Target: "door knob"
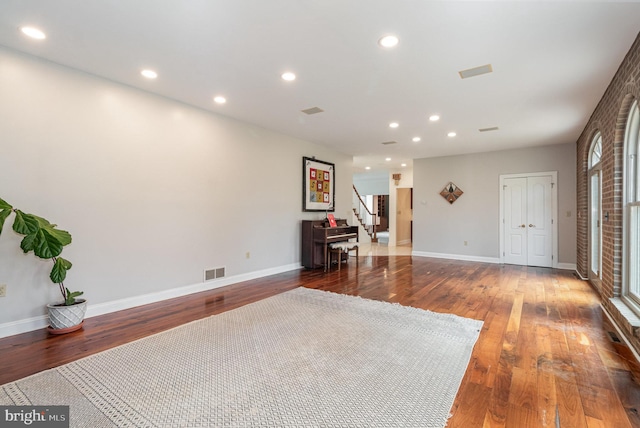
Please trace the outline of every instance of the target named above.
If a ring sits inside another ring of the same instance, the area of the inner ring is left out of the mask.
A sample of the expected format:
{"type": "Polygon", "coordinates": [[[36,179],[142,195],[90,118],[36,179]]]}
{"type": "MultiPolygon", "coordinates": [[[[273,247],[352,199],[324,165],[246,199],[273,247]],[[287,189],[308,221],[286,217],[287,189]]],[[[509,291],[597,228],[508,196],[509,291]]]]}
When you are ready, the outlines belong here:
{"type": "Polygon", "coordinates": [[[527,225],[523,224],[518,227],[522,228],[526,228],[526,226],[527,225]]]}
{"type": "Polygon", "coordinates": [[[531,224],[529,224],[530,229],[531,227],[535,227],[535,225],[531,224]]]}

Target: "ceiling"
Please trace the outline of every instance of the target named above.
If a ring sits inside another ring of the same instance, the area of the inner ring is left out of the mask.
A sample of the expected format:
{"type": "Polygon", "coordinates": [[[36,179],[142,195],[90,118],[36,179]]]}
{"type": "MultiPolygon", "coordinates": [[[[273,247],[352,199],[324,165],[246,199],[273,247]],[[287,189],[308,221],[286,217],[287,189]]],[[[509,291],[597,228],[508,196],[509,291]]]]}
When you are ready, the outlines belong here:
{"type": "Polygon", "coordinates": [[[220,114],[332,148],[354,156],[354,171],[400,168],[400,163],[413,164],[411,159],[575,142],[640,30],[640,2],[601,1],[490,1],[362,0],[99,0],[0,0],[0,45],[220,114]],[[490,63],[494,72],[462,80],[457,72],[490,63]],[[26,25],[36,26],[48,35],[44,40],[28,39],[18,29],[26,25]],[[396,48],[381,48],[377,41],[385,34],[394,34],[400,39],[396,48]],[[139,75],[142,69],[154,69],[159,75],[152,81],[139,75]],[[295,72],[297,79],[289,83],[279,77],[286,71],[295,72]],[[300,111],[317,106],[325,112],[309,115],[300,111]],[[223,95],[228,101],[221,106],[212,101],[215,95],[223,95]],[[436,123],[428,119],[435,113],[441,117],[436,123]],[[479,132],[479,129],[498,127],[495,131],[479,132]],[[400,125],[393,130],[388,124],[395,121],[400,125]]]}

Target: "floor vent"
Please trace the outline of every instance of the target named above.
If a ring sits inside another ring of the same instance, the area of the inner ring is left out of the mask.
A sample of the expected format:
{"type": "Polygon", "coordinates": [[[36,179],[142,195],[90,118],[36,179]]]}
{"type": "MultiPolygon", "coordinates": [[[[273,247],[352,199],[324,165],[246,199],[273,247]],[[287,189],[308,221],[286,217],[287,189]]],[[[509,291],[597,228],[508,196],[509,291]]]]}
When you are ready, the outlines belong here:
{"type": "Polygon", "coordinates": [[[204,272],[204,281],[208,281],[224,277],[225,275],[225,267],[219,267],[221,268],[217,268],[206,270],[204,272]]]}
{"type": "Polygon", "coordinates": [[[618,337],[614,332],[609,332],[611,331],[607,332],[613,342],[617,343],[621,343],[620,339],[618,337]]]}

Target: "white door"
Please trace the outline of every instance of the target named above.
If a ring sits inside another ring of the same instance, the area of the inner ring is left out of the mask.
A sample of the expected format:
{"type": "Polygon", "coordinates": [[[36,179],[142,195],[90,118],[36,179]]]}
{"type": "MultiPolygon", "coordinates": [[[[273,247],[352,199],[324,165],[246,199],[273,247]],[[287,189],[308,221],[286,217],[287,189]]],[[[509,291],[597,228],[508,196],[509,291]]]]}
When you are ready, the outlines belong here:
{"type": "Polygon", "coordinates": [[[552,267],[552,259],[553,237],[552,228],[553,224],[551,191],[552,189],[552,180],[551,176],[527,177],[528,210],[527,234],[528,250],[527,255],[528,265],[533,266],[552,267]]]}
{"type": "Polygon", "coordinates": [[[524,265],[528,265],[527,258],[527,178],[512,178],[506,179],[503,188],[503,192],[505,212],[504,223],[504,238],[505,242],[504,261],[509,264],[524,265]]]}
{"type": "Polygon", "coordinates": [[[504,263],[546,267],[553,267],[553,240],[554,236],[553,219],[552,191],[553,181],[551,175],[505,178],[503,182],[504,230],[504,263]]]}

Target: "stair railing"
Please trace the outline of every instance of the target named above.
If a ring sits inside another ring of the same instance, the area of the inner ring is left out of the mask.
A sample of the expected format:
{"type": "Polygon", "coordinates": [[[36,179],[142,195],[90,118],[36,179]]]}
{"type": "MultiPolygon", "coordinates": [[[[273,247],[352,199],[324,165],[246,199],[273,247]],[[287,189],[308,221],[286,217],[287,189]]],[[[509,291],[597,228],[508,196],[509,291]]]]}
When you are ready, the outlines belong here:
{"type": "Polygon", "coordinates": [[[353,204],[353,209],[364,228],[367,230],[372,239],[373,243],[377,241],[376,232],[377,219],[377,215],[371,211],[363,200],[354,184],[353,186],[354,193],[353,204]]]}

